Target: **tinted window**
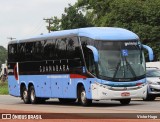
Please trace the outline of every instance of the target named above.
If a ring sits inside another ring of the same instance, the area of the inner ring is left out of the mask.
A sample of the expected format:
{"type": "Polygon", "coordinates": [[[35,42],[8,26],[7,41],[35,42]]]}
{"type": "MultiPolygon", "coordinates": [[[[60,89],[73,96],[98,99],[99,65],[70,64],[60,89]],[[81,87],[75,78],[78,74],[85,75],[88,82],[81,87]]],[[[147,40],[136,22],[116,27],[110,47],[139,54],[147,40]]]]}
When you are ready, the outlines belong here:
{"type": "Polygon", "coordinates": [[[17,60],[17,44],[10,44],[8,47],[8,61],[11,62],[16,62],[17,60]]]}
{"type": "Polygon", "coordinates": [[[86,63],[87,68],[89,72],[95,75],[96,73],[96,67],[95,66],[93,53],[90,49],[86,48],[82,49],[84,50],[84,56],[86,63]]]}
{"type": "Polygon", "coordinates": [[[55,55],[56,59],[67,59],[66,54],[66,43],[67,45],[66,40],[65,38],[63,39],[57,39],[56,42],[56,53],[55,51],[56,54],[55,55]]]}
{"type": "Polygon", "coordinates": [[[44,46],[44,41],[39,41],[35,42],[34,46],[35,44],[34,49],[35,47],[34,52],[34,57],[35,61],[38,61],[43,60],[44,46]]]}
{"type": "Polygon", "coordinates": [[[18,60],[19,62],[23,62],[25,59],[24,60],[25,54],[25,43],[19,43],[18,46],[18,60]]]}
{"type": "Polygon", "coordinates": [[[33,57],[34,49],[34,43],[32,42],[27,42],[25,46],[25,61],[32,61],[34,56],[33,57]]]}
{"type": "Polygon", "coordinates": [[[82,37],[80,38],[82,47],[83,47],[87,45],[91,45],[97,48],[98,50],[99,41],[94,40],[86,37],[82,37]]]}
{"type": "Polygon", "coordinates": [[[78,43],[78,38],[76,37],[72,37],[74,38],[67,38],[67,55],[68,59],[72,59],[81,58],[81,53],[82,55],[80,48],[79,41],[78,43]]]}
{"type": "Polygon", "coordinates": [[[44,56],[45,60],[53,60],[54,58],[55,42],[52,40],[47,40],[44,44],[44,56]]]}
{"type": "Polygon", "coordinates": [[[67,38],[67,57],[69,60],[71,65],[69,66],[72,67],[81,67],[84,63],[83,64],[82,52],[80,47],[79,42],[77,37],[73,37],[71,38],[67,38]]]}

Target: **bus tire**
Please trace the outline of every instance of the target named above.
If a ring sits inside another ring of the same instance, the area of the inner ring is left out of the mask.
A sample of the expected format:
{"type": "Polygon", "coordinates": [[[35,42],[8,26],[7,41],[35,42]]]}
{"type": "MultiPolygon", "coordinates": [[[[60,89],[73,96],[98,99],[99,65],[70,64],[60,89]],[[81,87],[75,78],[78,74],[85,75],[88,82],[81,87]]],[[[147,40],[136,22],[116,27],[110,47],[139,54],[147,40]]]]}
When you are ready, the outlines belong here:
{"type": "Polygon", "coordinates": [[[88,106],[92,104],[92,100],[91,99],[87,99],[86,96],[86,92],[84,88],[84,86],[81,86],[78,91],[78,102],[83,106],[88,106]]]}
{"type": "Polygon", "coordinates": [[[122,105],[128,105],[130,103],[131,99],[130,98],[128,99],[121,99],[120,102],[122,105]]]}
{"type": "Polygon", "coordinates": [[[23,100],[25,104],[29,104],[30,102],[29,95],[27,90],[25,86],[22,88],[22,100],[23,100]]]}
{"type": "Polygon", "coordinates": [[[35,91],[34,86],[30,86],[29,90],[30,96],[29,94],[30,98],[31,104],[35,104],[38,103],[38,97],[37,99],[35,91]]]}

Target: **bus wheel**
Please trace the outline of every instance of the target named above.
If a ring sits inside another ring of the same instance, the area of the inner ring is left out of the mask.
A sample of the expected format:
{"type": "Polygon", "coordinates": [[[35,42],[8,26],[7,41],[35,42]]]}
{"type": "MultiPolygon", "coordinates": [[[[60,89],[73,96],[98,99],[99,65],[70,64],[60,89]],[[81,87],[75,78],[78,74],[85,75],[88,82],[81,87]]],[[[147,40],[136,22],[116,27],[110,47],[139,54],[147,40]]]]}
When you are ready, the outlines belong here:
{"type": "Polygon", "coordinates": [[[92,104],[92,100],[91,99],[87,99],[86,96],[86,92],[84,88],[84,86],[81,86],[78,93],[78,102],[83,106],[87,106],[92,104]]]}
{"type": "Polygon", "coordinates": [[[22,100],[23,100],[25,104],[29,104],[30,102],[29,95],[27,90],[26,87],[23,87],[22,90],[22,100]]]}
{"type": "Polygon", "coordinates": [[[59,98],[60,103],[72,103],[76,101],[76,99],[71,99],[63,98],[59,98]]]}
{"type": "Polygon", "coordinates": [[[122,105],[128,105],[130,103],[131,99],[130,98],[128,99],[121,99],[120,102],[122,105]]]}
{"type": "Polygon", "coordinates": [[[30,98],[31,104],[36,104],[38,102],[38,98],[36,96],[34,86],[31,86],[29,92],[30,90],[30,96],[29,94],[30,98]]]}

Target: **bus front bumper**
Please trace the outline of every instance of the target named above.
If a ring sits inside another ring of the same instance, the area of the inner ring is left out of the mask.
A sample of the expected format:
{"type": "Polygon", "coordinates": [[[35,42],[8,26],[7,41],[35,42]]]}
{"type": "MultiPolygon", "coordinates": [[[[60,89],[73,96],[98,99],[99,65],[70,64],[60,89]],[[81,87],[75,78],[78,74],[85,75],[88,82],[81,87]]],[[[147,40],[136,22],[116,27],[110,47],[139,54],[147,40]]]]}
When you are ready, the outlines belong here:
{"type": "Polygon", "coordinates": [[[92,99],[95,100],[102,100],[117,99],[135,98],[145,98],[147,94],[147,84],[143,84],[139,86],[129,87],[109,87],[105,85],[99,84],[92,84],[91,88],[92,94],[92,99]]]}

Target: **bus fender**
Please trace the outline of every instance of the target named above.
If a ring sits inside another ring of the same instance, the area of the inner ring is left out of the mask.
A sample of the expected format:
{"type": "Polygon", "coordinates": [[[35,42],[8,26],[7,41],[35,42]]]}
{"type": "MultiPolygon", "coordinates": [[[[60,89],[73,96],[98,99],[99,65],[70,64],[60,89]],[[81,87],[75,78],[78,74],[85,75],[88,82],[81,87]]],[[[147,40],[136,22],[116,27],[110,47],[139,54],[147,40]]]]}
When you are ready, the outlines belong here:
{"type": "Polygon", "coordinates": [[[77,93],[77,98],[78,96],[78,89],[82,86],[84,86],[84,88],[86,92],[86,96],[89,100],[90,98],[90,94],[89,96],[88,89],[90,89],[86,86],[88,85],[83,82],[85,81],[78,81],[77,86],[77,91],[76,89],[77,93]]]}

